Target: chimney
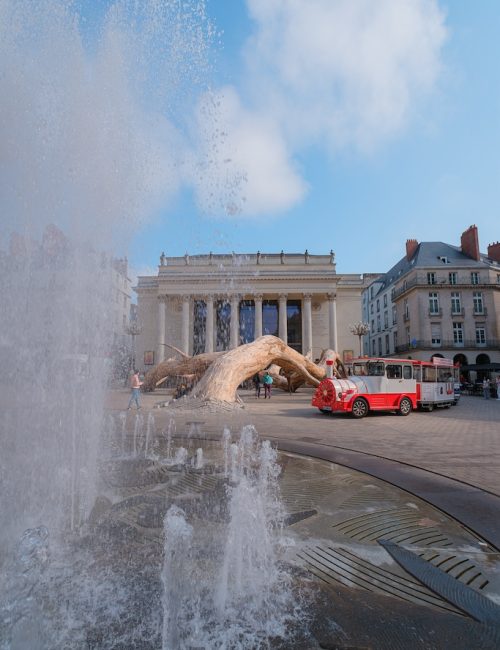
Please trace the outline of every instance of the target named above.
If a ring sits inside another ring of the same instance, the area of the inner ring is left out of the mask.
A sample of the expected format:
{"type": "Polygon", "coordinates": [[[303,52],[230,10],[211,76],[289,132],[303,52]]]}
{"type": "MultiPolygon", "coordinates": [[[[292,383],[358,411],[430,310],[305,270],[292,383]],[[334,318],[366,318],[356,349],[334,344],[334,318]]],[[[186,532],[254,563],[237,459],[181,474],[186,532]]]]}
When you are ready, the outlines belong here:
{"type": "Polygon", "coordinates": [[[489,245],[488,246],[487,252],[488,258],[492,259],[492,260],[500,263],[500,242],[496,242],[489,245]]]}
{"type": "Polygon", "coordinates": [[[417,240],[415,239],[408,239],[406,242],[406,256],[408,261],[410,261],[414,255],[419,245],[417,240]]]}
{"type": "Polygon", "coordinates": [[[478,237],[478,231],[476,225],[471,225],[461,236],[461,247],[462,253],[475,260],[478,261],[480,260],[479,244],[478,237]]]}

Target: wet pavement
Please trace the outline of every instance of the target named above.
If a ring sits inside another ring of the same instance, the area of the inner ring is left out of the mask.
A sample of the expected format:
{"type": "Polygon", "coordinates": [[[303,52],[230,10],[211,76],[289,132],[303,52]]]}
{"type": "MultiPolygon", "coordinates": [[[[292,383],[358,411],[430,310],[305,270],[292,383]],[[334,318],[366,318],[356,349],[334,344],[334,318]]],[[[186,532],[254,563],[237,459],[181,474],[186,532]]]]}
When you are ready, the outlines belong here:
{"type": "MultiPolygon", "coordinates": [[[[380,413],[359,421],[343,415],[325,416],[309,406],[312,393],[306,389],[294,395],[275,393],[271,400],[256,400],[251,392],[242,392],[245,408],[220,414],[157,407],[168,400],[166,392],[142,396],[142,415],[154,414],[155,430],[160,437],[174,415],[178,436],[189,436],[192,445],[217,446],[225,425],[235,432],[244,424],[253,423],[262,437],[271,439],[282,451],[281,492],[288,515],[287,533],[295,541],[289,556],[305,585],[314,585],[314,612],[310,618],[316,645],[299,647],[348,648],[500,648],[500,401],[464,396],[454,408],[404,417],[380,413]]],[[[137,500],[129,514],[127,508],[120,509],[121,522],[153,537],[162,531],[139,523],[142,509],[151,510],[151,504],[137,500]]],[[[122,487],[124,499],[166,489],[161,480],[150,485],[122,487]]],[[[110,393],[108,407],[116,414],[127,401],[127,390],[110,393]]],[[[189,490],[212,491],[213,477],[190,479],[189,490]]],[[[127,413],[127,434],[130,446],[135,412],[127,413]]]]}

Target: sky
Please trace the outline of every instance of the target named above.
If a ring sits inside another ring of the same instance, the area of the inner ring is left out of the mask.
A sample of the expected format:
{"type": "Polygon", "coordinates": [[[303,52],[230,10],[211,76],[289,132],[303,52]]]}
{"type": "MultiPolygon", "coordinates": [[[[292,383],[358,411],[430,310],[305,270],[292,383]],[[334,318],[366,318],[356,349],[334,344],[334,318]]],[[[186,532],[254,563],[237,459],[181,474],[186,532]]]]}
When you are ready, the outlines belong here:
{"type": "Polygon", "coordinates": [[[181,191],[166,209],[136,235],[130,248],[130,262],[136,269],[154,269],[162,249],[168,256],[214,252],[308,252],[322,254],[335,250],[338,273],[384,272],[404,255],[406,238],[459,245],[461,232],[476,223],[482,251],[499,238],[498,217],[500,201],[500,65],[500,7],[496,1],[364,0],[231,0],[208,1],[207,12],[220,33],[213,71],[214,89],[223,95],[229,115],[231,148],[248,174],[243,184],[244,200],[240,211],[204,210],[191,190],[181,191]]]}
{"type": "Polygon", "coordinates": [[[500,9],[497,0],[163,0],[45,0],[1,0],[0,27],[0,191],[5,212],[17,223],[31,213],[39,225],[51,221],[109,246],[109,233],[126,233],[113,242],[115,255],[128,254],[132,276],[156,272],[160,254],[303,252],[322,254],[335,251],[338,273],[384,273],[405,254],[405,240],[440,241],[459,246],[461,232],[476,223],[482,252],[500,238],[497,223],[499,201],[500,9]]]}

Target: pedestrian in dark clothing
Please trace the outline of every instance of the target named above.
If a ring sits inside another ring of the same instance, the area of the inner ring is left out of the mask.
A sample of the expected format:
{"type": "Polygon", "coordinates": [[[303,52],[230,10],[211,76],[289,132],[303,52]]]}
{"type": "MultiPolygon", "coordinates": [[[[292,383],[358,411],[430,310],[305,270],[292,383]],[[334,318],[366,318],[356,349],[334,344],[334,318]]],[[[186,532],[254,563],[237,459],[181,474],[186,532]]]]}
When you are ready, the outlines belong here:
{"type": "Polygon", "coordinates": [[[256,398],[260,398],[261,384],[261,380],[260,376],[257,372],[252,379],[255,389],[256,398]]]}

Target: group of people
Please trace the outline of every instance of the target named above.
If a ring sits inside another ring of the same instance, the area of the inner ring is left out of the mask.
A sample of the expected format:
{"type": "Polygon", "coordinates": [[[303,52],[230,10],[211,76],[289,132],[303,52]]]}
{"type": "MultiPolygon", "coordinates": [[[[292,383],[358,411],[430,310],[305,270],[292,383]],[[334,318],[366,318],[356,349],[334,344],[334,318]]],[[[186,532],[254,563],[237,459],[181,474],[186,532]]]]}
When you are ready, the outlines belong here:
{"type": "MultiPolygon", "coordinates": [[[[485,399],[490,399],[491,393],[491,387],[492,383],[488,377],[485,377],[482,383],[483,395],[485,399]]],[[[500,375],[498,375],[495,380],[496,386],[496,391],[497,399],[500,400],[500,375]]]]}
{"type": "Polygon", "coordinates": [[[256,398],[260,398],[261,390],[263,384],[264,387],[264,399],[268,398],[271,399],[271,387],[274,381],[268,371],[266,371],[261,379],[260,373],[256,373],[253,378],[253,382],[255,387],[256,394],[256,398]]]}

